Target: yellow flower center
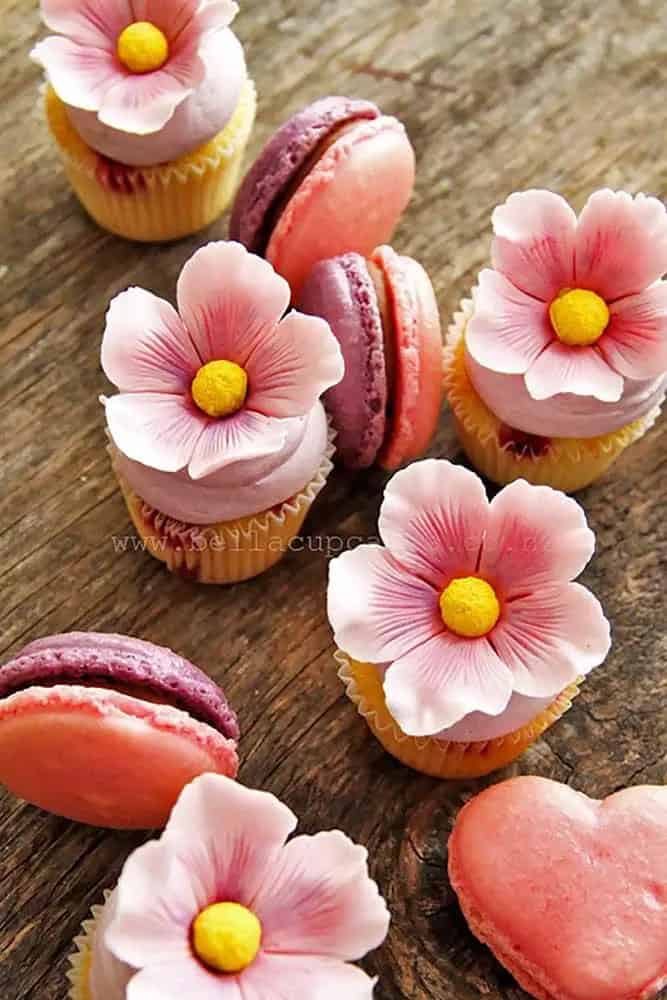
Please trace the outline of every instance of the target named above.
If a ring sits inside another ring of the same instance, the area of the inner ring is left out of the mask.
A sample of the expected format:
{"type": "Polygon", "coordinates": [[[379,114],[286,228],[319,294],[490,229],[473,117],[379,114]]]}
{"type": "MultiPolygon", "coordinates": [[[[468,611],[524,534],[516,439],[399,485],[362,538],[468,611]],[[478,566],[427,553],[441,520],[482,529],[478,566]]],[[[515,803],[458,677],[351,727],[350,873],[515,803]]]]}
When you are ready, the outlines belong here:
{"type": "Polygon", "coordinates": [[[224,973],[237,973],[242,971],[254,961],[260,949],[262,930],[260,922],[254,913],[238,903],[226,902],[209,906],[202,911],[194,921],[192,929],[192,938],[194,950],[199,959],[211,968],[224,973]]]}
{"type": "Polygon", "coordinates": [[[587,346],[597,342],[609,323],[610,315],[606,302],[593,291],[582,289],[563,289],[552,302],[549,311],[551,322],[555,332],[562,342],[571,346],[587,346]]]}
{"type": "Polygon", "coordinates": [[[163,32],[156,26],[149,22],[143,21],[133,23],[126,27],[119,36],[117,42],[117,51],[118,57],[125,67],[133,73],[140,74],[154,71],[162,67],[169,57],[169,43],[163,32]]]}
{"type": "Polygon", "coordinates": [[[198,407],[210,416],[218,418],[233,414],[242,407],[247,395],[248,383],[246,371],[236,363],[225,360],[216,360],[208,363],[199,369],[191,385],[192,396],[198,407]]]}
{"type": "Polygon", "coordinates": [[[461,636],[470,638],[483,636],[490,632],[497,623],[500,613],[500,605],[493,587],[483,579],[471,576],[458,578],[451,581],[441,594],[439,603],[443,620],[448,629],[461,636]]]}

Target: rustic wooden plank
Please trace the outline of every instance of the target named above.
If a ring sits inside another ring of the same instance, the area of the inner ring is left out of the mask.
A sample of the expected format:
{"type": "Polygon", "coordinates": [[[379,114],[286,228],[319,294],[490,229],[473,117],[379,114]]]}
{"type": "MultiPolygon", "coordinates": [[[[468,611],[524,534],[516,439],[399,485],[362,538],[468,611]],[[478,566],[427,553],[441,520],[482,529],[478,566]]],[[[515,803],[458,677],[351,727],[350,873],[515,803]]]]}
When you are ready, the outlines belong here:
{"type": "MultiPolygon", "coordinates": [[[[459,806],[487,782],[438,783],[411,773],[387,757],[358,720],[336,681],[324,604],[327,536],[373,535],[384,476],[337,473],[308,521],[309,546],[265,577],[230,590],[205,589],[171,577],[149,558],[132,551],[128,518],[109,471],[98,394],[106,387],[99,366],[99,342],[108,298],[132,282],[171,298],[181,264],[204,239],[225,236],[225,219],[204,236],[153,249],[130,245],[101,232],[82,214],[58,164],[38,107],[39,72],[26,55],[40,31],[34,2],[2,0],[0,83],[0,429],[0,652],[7,655],[38,634],[75,628],[128,631],[174,647],[207,669],[224,685],[242,720],[243,780],[279,793],[300,816],[306,832],[339,825],[370,847],[372,866],[395,915],[388,943],[365,964],[381,977],[379,1000],[498,1000],[525,996],[465,927],[446,879],[446,838],[459,806]]],[[[650,0],[505,0],[427,0],[410,6],[398,0],[247,0],[237,25],[262,99],[252,154],[289,113],[326,92],[368,97],[405,120],[419,154],[420,170],[415,199],[396,237],[397,246],[421,258],[434,280],[445,322],[488,257],[490,210],[514,188],[550,185],[581,205],[590,189],[606,184],[663,194],[667,183],[663,151],[665,128],[664,12],[650,0]]],[[[597,556],[585,576],[613,619],[615,644],[607,665],[591,677],[570,714],[506,773],[533,772],[567,781],[589,794],[604,795],[627,783],[667,780],[664,503],[667,439],[663,422],[621,458],[612,474],[581,494],[598,541],[597,556]]],[[[49,817],[2,794],[0,798],[0,996],[9,1000],[63,1000],[67,952],[79,925],[142,835],[103,833],[49,817]]],[[[454,457],[458,445],[447,413],[431,454],[454,457]]]]}

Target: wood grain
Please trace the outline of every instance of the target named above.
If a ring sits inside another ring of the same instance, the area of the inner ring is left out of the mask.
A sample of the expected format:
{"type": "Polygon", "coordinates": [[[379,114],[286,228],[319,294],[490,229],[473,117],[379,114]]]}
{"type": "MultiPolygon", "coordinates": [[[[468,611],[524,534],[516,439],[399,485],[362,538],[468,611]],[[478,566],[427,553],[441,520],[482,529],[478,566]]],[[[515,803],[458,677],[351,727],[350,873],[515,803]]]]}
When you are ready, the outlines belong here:
{"type": "MultiPolygon", "coordinates": [[[[38,635],[76,628],[125,631],[174,647],[222,682],[242,721],[243,781],[276,792],[300,815],[304,832],[339,826],[371,849],[372,869],[390,903],[394,920],[387,944],[365,962],[381,978],[378,1000],[495,1000],[525,996],[465,927],[446,879],[446,839],[458,808],[485,782],[439,783],[414,775],[383,754],[346,700],[336,678],[324,603],[327,536],[373,535],[384,477],[336,473],[308,522],[309,545],[267,576],[230,590],[205,589],[171,577],[146,555],[115,550],[130,530],[126,511],[108,468],[98,394],[105,385],[99,366],[100,337],[108,298],[133,283],[172,299],[181,264],[205,238],[225,237],[226,219],[201,237],[153,249],[124,243],[98,230],[82,213],[62,173],[38,108],[39,71],[26,56],[40,32],[35,0],[0,0],[0,154],[0,471],[0,652],[6,656],[38,635]]],[[[262,100],[251,155],[287,115],[324,93],[368,97],[405,120],[419,155],[417,194],[394,242],[422,260],[434,279],[445,323],[488,255],[490,211],[514,189],[540,185],[560,190],[580,208],[590,190],[605,184],[664,195],[667,179],[664,156],[666,67],[664,6],[649,0],[420,0],[245,0],[237,25],[262,100]]],[[[590,794],[603,796],[626,784],[667,780],[667,689],[664,581],[667,435],[663,423],[625,454],[608,477],[580,495],[598,538],[597,556],[583,579],[600,597],[613,623],[615,645],[607,664],[590,678],[570,714],[506,773],[531,772],[561,779],[590,794]]],[[[64,1000],[66,956],[79,925],[141,837],[87,829],[50,816],[0,796],[0,996],[5,1000],[64,1000]]],[[[432,455],[458,455],[451,419],[445,412],[432,455]]]]}

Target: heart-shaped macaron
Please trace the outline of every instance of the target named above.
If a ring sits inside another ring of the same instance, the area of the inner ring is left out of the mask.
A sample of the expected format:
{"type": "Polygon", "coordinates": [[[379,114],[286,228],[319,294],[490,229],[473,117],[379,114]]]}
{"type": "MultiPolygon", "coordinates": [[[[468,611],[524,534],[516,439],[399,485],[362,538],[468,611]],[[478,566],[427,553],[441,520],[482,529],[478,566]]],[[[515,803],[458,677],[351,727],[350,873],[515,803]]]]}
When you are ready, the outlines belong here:
{"type": "Polygon", "coordinates": [[[449,875],[473,934],[489,946],[499,960],[531,995],[542,1000],[648,1000],[667,984],[667,787],[639,786],[621,791],[599,802],[556,782],[527,775],[493,786],[470,801],[460,813],[449,843],[449,875]]]}

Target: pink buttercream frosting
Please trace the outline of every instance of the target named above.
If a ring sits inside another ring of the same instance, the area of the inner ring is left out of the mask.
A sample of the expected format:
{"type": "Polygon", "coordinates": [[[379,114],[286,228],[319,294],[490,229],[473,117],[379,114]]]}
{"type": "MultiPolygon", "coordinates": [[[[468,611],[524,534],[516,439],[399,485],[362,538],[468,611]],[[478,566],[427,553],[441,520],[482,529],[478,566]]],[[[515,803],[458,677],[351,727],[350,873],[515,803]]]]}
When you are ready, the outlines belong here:
{"type": "Polygon", "coordinates": [[[667,388],[667,375],[652,379],[633,380],[625,378],[622,396],[617,402],[603,402],[591,396],[581,396],[570,393],[562,393],[543,400],[536,400],[528,393],[523,375],[498,373],[479,364],[466,349],[465,360],[467,372],[476,391],[489,409],[507,425],[528,434],[553,437],[594,437],[612,432],[644,417],[663,402],[667,388]]]}
{"type": "Polygon", "coordinates": [[[284,448],[267,457],[234,463],[203,479],[192,479],[185,468],[177,473],[162,472],[127,458],[123,453],[114,448],[114,462],[118,471],[141,498],[161,512],[186,523],[204,525],[253,515],[283,502],[304,488],[315,476],[327,447],[327,421],[322,404],[318,402],[306,416],[289,419],[284,448]]]}
{"type": "MultiPolygon", "coordinates": [[[[540,716],[555,701],[554,697],[534,698],[514,693],[504,711],[495,716],[476,711],[470,713],[452,726],[434,734],[433,738],[443,741],[464,742],[481,742],[501,738],[522,728],[540,716]]],[[[378,665],[377,669],[383,681],[388,665],[378,665]]]]}
{"type": "Polygon", "coordinates": [[[68,114],[74,127],[86,143],[102,155],[125,164],[135,166],[147,166],[174,160],[198,148],[224,129],[236,109],[247,74],[243,48],[232,30],[225,29],[207,38],[202,46],[201,56],[205,69],[204,78],[192,93],[179,105],[163,128],[150,134],[136,134],[111,127],[100,120],[97,113],[67,105],[68,114]]]}

